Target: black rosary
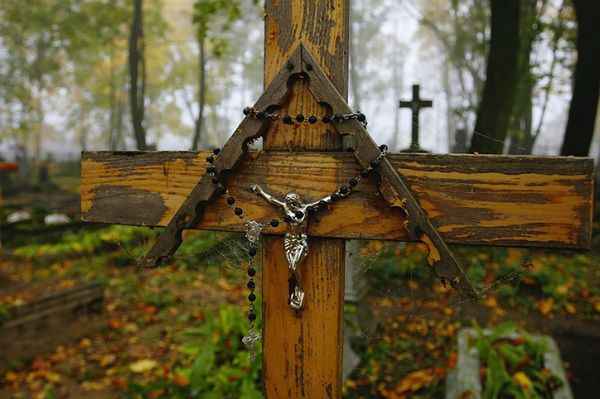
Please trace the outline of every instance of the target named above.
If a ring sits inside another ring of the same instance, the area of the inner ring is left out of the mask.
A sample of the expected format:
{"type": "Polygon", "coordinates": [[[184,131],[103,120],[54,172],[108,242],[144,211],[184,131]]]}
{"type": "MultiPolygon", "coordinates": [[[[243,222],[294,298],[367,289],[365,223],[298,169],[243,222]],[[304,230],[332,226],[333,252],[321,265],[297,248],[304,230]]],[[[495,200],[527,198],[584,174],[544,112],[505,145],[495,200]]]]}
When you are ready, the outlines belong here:
{"type": "Polygon", "coordinates": [[[282,120],[286,124],[291,125],[295,123],[302,123],[306,121],[310,124],[315,124],[320,121],[323,123],[328,124],[332,122],[342,122],[342,121],[354,119],[362,123],[365,128],[367,124],[366,116],[362,113],[359,112],[347,114],[342,114],[324,115],[320,117],[313,115],[306,117],[302,114],[299,114],[294,117],[287,115],[281,115],[264,111],[257,111],[253,108],[247,106],[243,111],[244,115],[254,117],[258,119],[282,120]]]}
{"type": "MultiPolygon", "coordinates": [[[[368,168],[361,171],[359,175],[348,180],[347,184],[339,186],[337,190],[328,196],[316,202],[304,205],[297,194],[293,193],[286,195],[286,203],[278,200],[266,193],[259,186],[250,186],[252,190],[272,204],[278,205],[286,210],[286,214],[280,219],[272,219],[267,225],[244,217],[244,211],[229,192],[221,180],[219,173],[214,166],[215,158],[221,153],[219,148],[214,149],[212,155],[206,157],[206,169],[211,178],[212,183],[216,185],[219,193],[225,195],[227,205],[232,208],[234,213],[246,226],[246,237],[250,244],[248,251],[248,265],[247,274],[249,278],[247,283],[249,307],[247,315],[249,322],[249,328],[248,335],[241,340],[248,348],[250,361],[255,361],[255,344],[262,338],[260,333],[255,330],[255,322],[257,317],[255,304],[256,296],[254,292],[256,287],[254,279],[256,274],[255,263],[255,257],[257,253],[256,243],[260,237],[261,230],[270,226],[274,228],[283,223],[288,223],[288,232],[285,239],[286,255],[290,268],[295,270],[298,265],[306,254],[307,244],[307,236],[305,230],[307,225],[306,214],[314,213],[321,209],[329,208],[329,204],[349,195],[362,179],[367,179],[379,165],[387,153],[388,147],[384,144],[379,147],[380,153],[370,164],[368,168]],[[295,232],[289,233],[293,226],[295,232]]],[[[259,119],[266,118],[273,120],[281,119],[285,124],[301,123],[307,120],[311,125],[319,121],[327,124],[332,121],[341,122],[345,120],[355,119],[367,126],[366,117],[363,113],[325,115],[319,118],[313,115],[306,118],[301,113],[294,118],[288,115],[281,116],[263,111],[257,111],[252,108],[245,108],[243,112],[246,116],[252,116],[259,119]]],[[[296,287],[290,298],[290,305],[297,315],[301,308],[304,297],[299,278],[295,279],[295,274],[291,273],[290,279],[295,281],[296,287]]]]}

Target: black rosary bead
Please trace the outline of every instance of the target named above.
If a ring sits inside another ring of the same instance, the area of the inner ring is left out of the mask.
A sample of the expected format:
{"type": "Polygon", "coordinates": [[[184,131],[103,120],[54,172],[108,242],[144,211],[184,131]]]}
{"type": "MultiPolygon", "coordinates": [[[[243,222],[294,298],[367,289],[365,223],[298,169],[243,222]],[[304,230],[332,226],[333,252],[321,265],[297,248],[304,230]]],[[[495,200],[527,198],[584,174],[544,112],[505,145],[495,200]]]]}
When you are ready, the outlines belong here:
{"type": "Polygon", "coordinates": [[[247,107],[243,109],[243,114],[247,116],[248,115],[252,112],[252,109],[249,107],[247,107]]]}
{"type": "Polygon", "coordinates": [[[258,119],[262,119],[264,118],[266,113],[263,111],[261,111],[256,114],[256,115],[258,119]]]}
{"type": "Polygon", "coordinates": [[[366,116],[364,114],[360,113],[357,116],[357,120],[361,122],[364,122],[366,120],[366,116]]]}
{"type": "Polygon", "coordinates": [[[270,225],[273,227],[278,227],[279,223],[279,221],[274,219],[272,221],[271,219],[270,225]]]}
{"type": "Polygon", "coordinates": [[[250,280],[247,284],[247,288],[252,289],[252,290],[255,289],[255,282],[252,280],[250,280]]]}
{"type": "Polygon", "coordinates": [[[285,124],[292,124],[292,117],[288,115],[285,115],[282,119],[285,124]]]}
{"type": "Polygon", "coordinates": [[[213,152],[214,155],[218,155],[220,153],[221,149],[219,148],[215,148],[214,147],[213,152]]]}
{"type": "Polygon", "coordinates": [[[250,257],[254,257],[257,253],[257,251],[255,247],[250,247],[248,251],[248,253],[250,257]]]}
{"type": "Polygon", "coordinates": [[[373,168],[377,168],[379,166],[380,162],[379,160],[373,160],[375,161],[371,161],[370,166],[373,168]]]}
{"type": "Polygon", "coordinates": [[[219,177],[217,176],[213,176],[211,179],[212,183],[217,184],[219,183],[219,177]]]}
{"type": "Polygon", "coordinates": [[[248,268],[247,272],[248,276],[252,277],[256,275],[256,271],[255,269],[250,267],[251,268],[248,268]]]}
{"type": "Polygon", "coordinates": [[[380,151],[383,152],[388,150],[388,146],[385,144],[383,144],[379,146],[380,151]]]}
{"type": "Polygon", "coordinates": [[[339,192],[344,195],[348,194],[350,190],[349,190],[348,186],[344,186],[340,187],[340,188],[339,192]]]}
{"type": "Polygon", "coordinates": [[[226,200],[228,205],[233,205],[235,202],[235,198],[231,196],[228,196],[226,200]]]}
{"type": "Polygon", "coordinates": [[[319,206],[322,207],[327,207],[328,203],[326,201],[322,200],[319,201],[319,206]]]}
{"type": "Polygon", "coordinates": [[[256,313],[252,312],[249,312],[248,314],[248,318],[251,322],[252,321],[256,320],[256,313]]]}
{"type": "Polygon", "coordinates": [[[324,115],[322,118],[322,122],[327,124],[331,122],[331,116],[327,115],[324,115]]]}
{"type": "Polygon", "coordinates": [[[349,181],[349,185],[352,187],[353,187],[357,186],[358,182],[359,181],[355,178],[351,178],[349,181]]]}
{"type": "Polygon", "coordinates": [[[221,194],[225,194],[227,193],[227,189],[222,184],[218,184],[218,189],[221,194]]]}
{"type": "Polygon", "coordinates": [[[418,226],[417,225],[414,229],[414,233],[416,237],[421,238],[421,237],[424,233],[422,229],[418,226]]]}
{"type": "Polygon", "coordinates": [[[339,198],[339,195],[336,193],[332,194],[330,197],[332,202],[336,202],[339,198]]]}
{"type": "Polygon", "coordinates": [[[296,120],[299,122],[303,122],[305,118],[303,114],[299,114],[296,116],[296,120]]]}
{"type": "Polygon", "coordinates": [[[291,216],[286,214],[283,218],[284,222],[289,223],[292,221],[292,217],[291,216]]]}
{"type": "Polygon", "coordinates": [[[361,177],[364,178],[368,178],[370,174],[369,171],[370,170],[362,170],[360,173],[361,177]]]}
{"type": "Polygon", "coordinates": [[[242,208],[237,207],[234,209],[234,213],[238,216],[240,216],[244,213],[243,212],[242,208]]]}
{"type": "Polygon", "coordinates": [[[208,163],[212,163],[214,162],[214,158],[212,156],[208,156],[207,158],[206,156],[206,160],[208,163]]]}
{"type": "Polygon", "coordinates": [[[211,166],[207,168],[207,172],[210,174],[216,174],[216,168],[212,166],[211,166]]]}
{"type": "Polygon", "coordinates": [[[316,123],[318,120],[319,119],[315,116],[313,115],[308,118],[309,123],[312,124],[316,123]]]}
{"type": "Polygon", "coordinates": [[[303,212],[298,210],[299,211],[295,211],[295,215],[297,219],[301,219],[304,215],[304,213],[303,212]]]}
{"type": "Polygon", "coordinates": [[[254,302],[256,299],[256,295],[254,293],[250,293],[248,296],[248,300],[251,302],[254,302]]]}

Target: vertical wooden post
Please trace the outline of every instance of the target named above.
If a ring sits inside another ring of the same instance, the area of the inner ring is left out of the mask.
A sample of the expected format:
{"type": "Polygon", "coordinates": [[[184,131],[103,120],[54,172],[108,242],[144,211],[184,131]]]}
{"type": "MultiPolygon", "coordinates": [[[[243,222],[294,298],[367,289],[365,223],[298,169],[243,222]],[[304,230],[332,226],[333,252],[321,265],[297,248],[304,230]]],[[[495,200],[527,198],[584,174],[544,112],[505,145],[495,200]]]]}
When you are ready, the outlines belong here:
{"type": "MultiPolygon", "coordinates": [[[[341,398],[342,375],[344,280],[344,241],[337,239],[309,239],[309,254],[302,264],[305,293],[305,307],[299,317],[293,314],[287,304],[288,294],[288,273],[282,238],[270,236],[263,240],[263,282],[264,346],[263,367],[265,392],[266,398],[341,398]]],[[[347,0],[265,0],[265,86],[269,82],[298,44],[302,43],[312,52],[343,95],[347,96],[349,5],[347,0]]],[[[276,123],[268,133],[263,144],[266,150],[282,149],[295,151],[320,150],[342,150],[342,141],[338,134],[320,124],[299,126],[276,123]]],[[[301,113],[307,116],[330,112],[315,101],[302,80],[293,83],[291,101],[279,112],[294,116],[301,113]]]]}

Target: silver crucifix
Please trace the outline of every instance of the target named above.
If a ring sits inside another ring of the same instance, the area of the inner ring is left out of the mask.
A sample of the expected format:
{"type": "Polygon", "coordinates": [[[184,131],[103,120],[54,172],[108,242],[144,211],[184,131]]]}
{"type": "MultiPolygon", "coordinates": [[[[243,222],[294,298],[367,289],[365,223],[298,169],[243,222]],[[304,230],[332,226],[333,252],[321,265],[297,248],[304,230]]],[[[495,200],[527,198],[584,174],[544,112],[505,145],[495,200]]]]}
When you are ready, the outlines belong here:
{"type": "Polygon", "coordinates": [[[256,357],[255,356],[255,346],[258,341],[262,338],[261,334],[254,330],[254,325],[251,325],[248,332],[248,335],[243,337],[242,343],[247,346],[249,353],[249,357],[250,361],[254,361],[256,357]]]}
{"type": "Polygon", "coordinates": [[[286,218],[288,220],[288,228],[284,240],[284,246],[286,257],[288,264],[289,277],[288,281],[290,294],[288,302],[293,311],[298,314],[302,307],[305,294],[302,288],[302,281],[299,266],[308,253],[307,228],[308,224],[308,211],[313,210],[320,206],[331,202],[331,196],[325,197],[315,202],[304,204],[297,193],[290,193],[286,195],[284,201],[279,200],[265,192],[259,185],[252,185],[250,188],[253,192],[262,197],[271,204],[278,206],[284,210],[286,218]]]}

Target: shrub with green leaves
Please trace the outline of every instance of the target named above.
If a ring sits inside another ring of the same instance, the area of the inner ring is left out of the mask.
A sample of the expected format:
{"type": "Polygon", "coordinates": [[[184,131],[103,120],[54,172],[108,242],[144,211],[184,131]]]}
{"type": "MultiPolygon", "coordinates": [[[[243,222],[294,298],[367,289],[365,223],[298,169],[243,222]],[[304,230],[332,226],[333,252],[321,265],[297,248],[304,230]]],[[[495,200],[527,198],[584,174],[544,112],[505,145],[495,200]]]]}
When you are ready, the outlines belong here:
{"type": "Polygon", "coordinates": [[[535,339],[512,323],[504,323],[486,333],[477,326],[476,331],[477,333],[473,344],[478,348],[482,369],[483,399],[507,398],[524,399],[551,399],[553,390],[561,386],[563,382],[544,365],[544,354],[547,348],[544,341],[535,339]]]}
{"type": "Polygon", "coordinates": [[[170,378],[164,375],[158,376],[156,380],[143,384],[130,381],[127,397],[142,398],[149,398],[159,394],[161,398],[177,399],[190,398],[217,399],[262,399],[260,384],[261,345],[257,345],[257,359],[250,363],[247,350],[241,341],[248,328],[247,321],[241,309],[236,306],[224,306],[216,312],[208,311],[205,316],[205,321],[200,327],[188,329],[180,334],[182,343],[179,348],[183,357],[173,370],[177,378],[170,378]]]}

